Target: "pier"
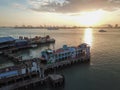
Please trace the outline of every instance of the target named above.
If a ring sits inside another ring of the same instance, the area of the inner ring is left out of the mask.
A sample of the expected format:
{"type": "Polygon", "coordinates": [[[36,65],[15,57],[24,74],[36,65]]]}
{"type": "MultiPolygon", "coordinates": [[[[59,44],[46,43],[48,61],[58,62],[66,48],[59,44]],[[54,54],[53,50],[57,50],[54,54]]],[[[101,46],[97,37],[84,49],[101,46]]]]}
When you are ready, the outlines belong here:
{"type": "MultiPolygon", "coordinates": [[[[36,36],[34,38],[30,38],[21,36],[17,39],[16,39],[12,37],[0,37],[0,51],[12,51],[15,52],[13,51],[18,51],[22,49],[33,48],[34,48],[40,45],[45,44],[43,45],[48,44],[55,43],[55,39],[50,37],[49,35],[44,36],[46,37],[36,36]]],[[[1,52],[0,53],[1,55],[1,52]]]]}
{"type": "Polygon", "coordinates": [[[48,74],[55,71],[53,70],[59,70],[57,69],[62,68],[66,66],[71,66],[72,64],[79,63],[83,63],[87,62],[87,64],[90,60],[90,58],[88,59],[86,59],[86,55],[82,55],[82,56],[74,58],[70,59],[72,58],[68,58],[67,60],[59,61],[61,62],[56,62],[51,64],[47,64],[41,63],[41,62],[40,58],[36,58],[27,60],[23,61],[25,60],[16,60],[19,61],[21,63],[28,64],[27,66],[29,66],[29,61],[30,62],[36,61],[37,63],[37,65],[38,63],[40,67],[39,67],[41,71],[40,72],[40,76],[38,72],[34,72],[19,76],[10,78],[6,80],[2,79],[4,80],[0,81],[2,83],[0,84],[4,86],[0,88],[0,90],[9,90],[13,89],[28,88],[36,86],[34,85],[46,86],[47,83],[48,86],[52,87],[56,87],[61,86],[64,84],[64,79],[60,79],[64,77],[63,76],[55,75],[50,75],[48,74]],[[39,63],[37,62],[38,60],[39,62],[39,63]],[[48,84],[49,82],[49,85],[48,84]]]}
{"type": "Polygon", "coordinates": [[[57,75],[52,73],[54,72],[54,71],[67,66],[71,66],[72,64],[79,63],[89,63],[90,61],[90,48],[87,44],[83,44],[77,47],[67,47],[65,44],[62,49],[57,49],[59,50],[54,51],[50,49],[47,50],[42,52],[42,56],[38,58],[34,58],[25,60],[22,59],[22,57],[16,57],[12,51],[7,52],[3,52],[3,56],[10,58],[8,59],[16,63],[18,63],[18,65],[16,66],[5,68],[2,70],[0,70],[1,75],[0,76],[0,90],[5,90],[18,89],[24,87],[24,88],[28,88],[37,84],[42,85],[43,85],[44,82],[46,84],[43,86],[49,85],[47,86],[58,87],[64,84],[64,76],[62,75],[57,75]],[[52,74],[50,74],[51,72],[52,74]],[[47,58],[49,59],[46,59],[47,58]]]}
{"type": "Polygon", "coordinates": [[[45,64],[41,62],[41,58],[35,58],[23,60],[22,57],[19,56],[17,57],[13,54],[9,52],[3,52],[3,54],[6,58],[7,57],[12,61],[16,63],[30,62],[35,61],[40,61],[41,63],[40,62],[40,67],[45,70],[50,69],[62,67],[68,65],[75,64],[73,63],[77,63],[80,62],[78,63],[89,62],[90,60],[90,56],[87,60],[87,56],[85,54],[81,54],[81,55],[74,58],[70,58],[70,57],[64,60],[61,60],[61,61],[50,64],[45,64]]]}

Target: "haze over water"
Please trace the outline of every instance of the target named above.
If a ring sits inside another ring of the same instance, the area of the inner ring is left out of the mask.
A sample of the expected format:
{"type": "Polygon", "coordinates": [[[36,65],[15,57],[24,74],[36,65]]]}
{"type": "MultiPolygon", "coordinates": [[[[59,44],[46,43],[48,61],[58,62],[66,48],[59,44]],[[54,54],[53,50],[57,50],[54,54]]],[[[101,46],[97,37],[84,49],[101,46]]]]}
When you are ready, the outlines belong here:
{"type": "MultiPolygon", "coordinates": [[[[49,35],[57,40],[54,46],[54,49],[57,49],[61,47],[65,44],[69,46],[76,46],[82,43],[88,43],[91,47],[91,59],[90,64],[80,64],[74,65],[59,71],[58,72],[64,75],[65,75],[65,81],[66,79],[65,86],[65,87],[59,90],[120,90],[120,58],[119,60],[120,56],[120,29],[108,29],[107,32],[98,32],[98,29],[86,28],[88,29],[82,29],[54,30],[50,30],[30,29],[22,29],[4,28],[0,28],[0,36],[11,36],[17,38],[22,35],[23,36],[33,37],[38,35],[42,36],[47,35],[49,35]]],[[[53,45],[46,45],[48,46],[41,47],[34,49],[26,50],[18,52],[17,55],[19,55],[23,56],[24,59],[29,58],[39,57],[40,55],[40,51],[45,49],[49,47],[49,48],[53,49],[53,45]]],[[[7,65],[8,61],[1,59],[0,63],[7,65]]],[[[48,88],[42,88],[42,90],[51,90],[48,88]]],[[[41,88],[37,87],[36,86],[36,90],[38,90],[41,88]]]]}

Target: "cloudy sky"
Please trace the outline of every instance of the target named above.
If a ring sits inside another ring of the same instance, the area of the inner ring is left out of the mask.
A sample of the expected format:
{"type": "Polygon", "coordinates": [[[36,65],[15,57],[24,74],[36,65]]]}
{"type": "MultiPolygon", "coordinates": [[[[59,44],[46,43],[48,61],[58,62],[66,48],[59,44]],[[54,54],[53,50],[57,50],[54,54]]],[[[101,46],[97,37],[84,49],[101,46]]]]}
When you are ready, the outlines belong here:
{"type": "Polygon", "coordinates": [[[26,25],[32,25],[36,26],[41,25],[74,25],[89,26],[105,24],[120,24],[120,19],[119,21],[120,15],[120,0],[0,0],[0,26],[8,26],[21,25],[25,24],[26,25]]]}

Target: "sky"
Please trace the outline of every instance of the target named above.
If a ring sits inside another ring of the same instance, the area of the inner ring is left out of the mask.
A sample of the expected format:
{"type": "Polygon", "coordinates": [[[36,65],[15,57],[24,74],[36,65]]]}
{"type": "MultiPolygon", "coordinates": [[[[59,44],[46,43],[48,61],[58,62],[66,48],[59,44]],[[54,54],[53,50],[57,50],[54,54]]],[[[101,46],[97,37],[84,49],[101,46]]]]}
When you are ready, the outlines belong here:
{"type": "Polygon", "coordinates": [[[120,26],[120,19],[119,21],[120,15],[120,0],[0,0],[0,26],[12,26],[19,25],[17,26],[26,25],[31,25],[35,26],[44,25],[57,25],[59,26],[64,25],[68,26],[72,25],[83,26],[92,26],[108,24],[119,24],[120,26]]]}

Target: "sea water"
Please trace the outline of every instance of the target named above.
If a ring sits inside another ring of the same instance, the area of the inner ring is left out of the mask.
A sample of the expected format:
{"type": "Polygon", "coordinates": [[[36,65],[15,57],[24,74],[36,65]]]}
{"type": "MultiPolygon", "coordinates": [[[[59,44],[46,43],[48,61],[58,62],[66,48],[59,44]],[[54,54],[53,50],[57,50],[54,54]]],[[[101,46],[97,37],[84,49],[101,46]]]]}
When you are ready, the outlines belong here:
{"type": "MultiPolygon", "coordinates": [[[[4,28],[0,28],[0,36],[11,36],[15,38],[17,38],[20,36],[25,36],[29,37],[40,36],[50,35],[50,37],[55,38],[56,41],[55,44],[51,44],[43,45],[37,48],[31,49],[27,49],[16,53],[16,56],[22,56],[24,60],[25,59],[37,57],[40,57],[40,52],[45,49],[49,48],[53,49],[57,49],[63,46],[64,45],[72,46],[76,46],[82,43],[88,43],[91,47],[91,60],[89,64],[80,64],[74,65],[70,67],[60,70],[58,73],[65,75],[65,84],[64,88],[59,88],[59,90],[120,90],[120,29],[104,29],[108,32],[99,32],[99,29],[83,28],[85,29],[64,29],[54,30],[34,29],[24,29],[4,28]]],[[[14,64],[8,60],[3,60],[5,59],[0,58],[0,67],[6,66],[8,62],[10,66],[14,64]]],[[[42,88],[42,90],[52,90],[49,88],[42,88]]],[[[34,88],[37,90],[38,90],[41,88],[39,87],[34,88]]]]}

